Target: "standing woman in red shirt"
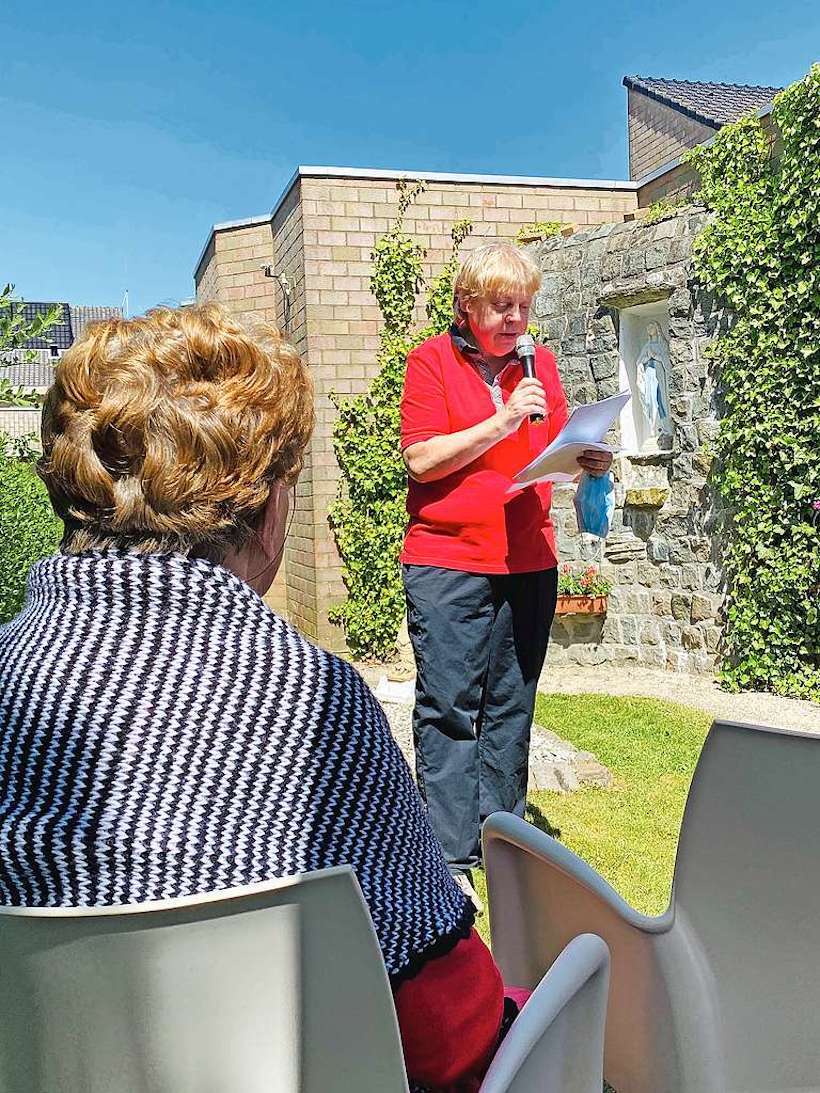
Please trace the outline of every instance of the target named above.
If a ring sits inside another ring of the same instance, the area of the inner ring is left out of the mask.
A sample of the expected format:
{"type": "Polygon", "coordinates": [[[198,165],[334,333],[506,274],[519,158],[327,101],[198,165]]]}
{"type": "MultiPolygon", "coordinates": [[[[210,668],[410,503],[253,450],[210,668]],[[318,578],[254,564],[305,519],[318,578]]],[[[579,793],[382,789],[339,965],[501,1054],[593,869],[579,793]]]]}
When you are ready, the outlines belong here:
{"type": "MultiPolygon", "coordinates": [[[[567,421],[567,404],[553,354],[542,346],[536,348],[535,378],[525,378],[515,352],[516,338],[527,330],[531,299],[540,283],[539,269],[527,255],[508,243],[495,243],[478,248],[463,263],[454,286],[454,322],[449,332],[429,339],[410,353],[401,407],[401,444],[410,480],[407,504],[410,519],[402,553],[409,630],[417,666],[416,699],[413,722],[419,788],[427,804],[429,821],[443,845],[449,868],[472,897],[470,870],[480,864],[480,824],[495,811],[509,811],[523,817],[526,799],[529,740],[537,683],[544,662],[557,594],[557,556],[550,510],[552,486],[540,483],[509,495],[512,477],[552,441],[567,421]]],[[[590,451],[579,458],[579,469],[603,475],[612,463],[610,454],[590,451]]]]}

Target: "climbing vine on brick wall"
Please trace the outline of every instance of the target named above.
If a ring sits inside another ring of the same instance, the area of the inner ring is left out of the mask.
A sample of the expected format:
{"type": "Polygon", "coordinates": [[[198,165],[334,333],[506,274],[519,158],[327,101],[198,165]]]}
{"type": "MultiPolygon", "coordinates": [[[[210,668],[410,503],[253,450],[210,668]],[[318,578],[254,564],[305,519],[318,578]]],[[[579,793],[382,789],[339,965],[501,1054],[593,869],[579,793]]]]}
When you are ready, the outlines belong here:
{"type": "Polygon", "coordinates": [[[406,473],[399,449],[399,405],[408,351],[426,338],[447,329],[452,318],[452,281],[457,266],[459,245],[472,229],[469,221],[460,221],[452,227],[453,255],[429,286],[426,303],[427,324],[421,330],[413,330],[413,315],[418,294],[424,286],[422,267],[425,251],[404,229],[405,213],[425,187],[424,182],[399,182],[398,214],[391,228],[374,246],[371,285],[383,318],[378,355],[379,372],[364,394],[339,403],[339,416],[334,429],[334,447],[341,471],[340,493],[329,514],[342,560],[348,598],[331,612],[330,618],[344,626],[348,645],[356,655],[386,658],[393,654],[404,611],[404,599],[398,558],[406,524],[406,473]]]}
{"type": "Polygon", "coordinates": [[[820,533],[817,502],[820,497],[820,64],[804,79],[776,97],[772,115],[782,143],[774,147],[759,120],[751,117],[721,130],[709,147],[696,149],[690,157],[701,178],[700,198],[715,215],[696,241],[695,260],[699,277],[733,313],[733,324],[714,346],[725,405],[721,424],[717,483],[729,509],[731,522],[725,560],[728,583],[726,679],[732,685],[820,699],[820,533]]]}

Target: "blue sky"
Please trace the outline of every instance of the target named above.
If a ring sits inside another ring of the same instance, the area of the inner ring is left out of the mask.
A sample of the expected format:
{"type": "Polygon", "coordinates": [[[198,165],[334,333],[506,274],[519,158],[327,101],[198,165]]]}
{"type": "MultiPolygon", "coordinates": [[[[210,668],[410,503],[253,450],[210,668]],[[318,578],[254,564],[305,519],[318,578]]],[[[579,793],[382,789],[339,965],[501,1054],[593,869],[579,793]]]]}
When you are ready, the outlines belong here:
{"type": "Polygon", "coordinates": [[[625,74],[777,85],[799,79],[820,56],[820,5],[812,0],[672,0],[611,3],[600,0],[416,0],[325,2],[145,0],[141,5],[5,1],[0,7],[0,121],[0,281],[12,280],[27,299],[61,299],[80,304],[119,304],[128,287],[132,313],[192,295],[192,268],[213,222],[267,213],[299,163],[428,170],[627,178],[625,74]]]}

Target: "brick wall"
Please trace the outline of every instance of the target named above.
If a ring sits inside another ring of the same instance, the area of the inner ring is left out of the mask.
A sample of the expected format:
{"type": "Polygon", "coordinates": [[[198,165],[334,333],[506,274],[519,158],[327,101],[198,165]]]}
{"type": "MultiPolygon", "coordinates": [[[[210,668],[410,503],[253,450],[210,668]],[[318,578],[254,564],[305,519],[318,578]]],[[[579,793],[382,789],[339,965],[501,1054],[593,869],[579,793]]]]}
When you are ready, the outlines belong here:
{"type": "MultiPolygon", "coordinates": [[[[326,513],[338,489],[339,472],[332,446],[332,430],[336,415],[331,394],[350,395],[364,391],[375,374],[380,314],[369,287],[372,245],[390,226],[396,211],[396,178],[338,174],[303,169],[275,211],[268,236],[268,254],[274,253],[274,271],[285,274],[295,287],[287,336],[308,359],[316,387],[316,429],[298,491],[297,505],[284,568],[289,618],[327,648],[344,649],[343,633],[327,620],[328,608],[345,596],[340,563],[326,513]]],[[[470,218],[475,230],[464,246],[464,252],[491,239],[513,239],[521,224],[550,219],[583,226],[619,222],[637,207],[636,191],[603,184],[495,182],[479,177],[474,181],[432,180],[408,215],[405,226],[426,249],[425,275],[430,278],[450,256],[450,227],[457,219],[470,218]]],[[[261,225],[254,222],[216,229],[196,274],[198,299],[211,292],[238,311],[268,310],[275,298],[275,319],[285,327],[280,289],[257,269],[240,269],[246,252],[262,244],[250,242],[264,235],[261,225]]],[[[424,320],[421,302],[417,318],[424,320]]]]}
{"type": "MultiPolygon", "coordinates": [[[[287,269],[295,267],[301,272],[291,278],[297,293],[304,295],[300,245],[301,233],[299,223],[288,228],[293,218],[293,210],[284,202],[275,219],[259,218],[218,227],[213,233],[201,258],[195,274],[197,302],[217,300],[239,315],[252,320],[270,321],[285,329],[282,292],[277,283],[263,274],[262,266],[285,258],[280,244],[286,237],[297,252],[297,260],[289,251],[287,269]]],[[[291,549],[290,544],[279,573],[266,598],[273,609],[283,614],[287,613],[287,571],[291,549]]],[[[304,332],[298,328],[288,330],[288,336],[301,352],[305,352],[304,332]]],[[[291,308],[291,319],[304,325],[304,306],[291,308]]],[[[298,213],[298,199],[294,203],[298,213]]]]}
{"type": "Polygon", "coordinates": [[[12,439],[21,438],[33,433],[37,436],[39,442],[41,427],[41,410],[37,408],[20,408],[0,406],[0,434],[4,434],[12,439]]]}
{"type": "Polygon", "coordinates": [[[682,112],[672,108],[630,87],[628,94],[628,120],[630,175],[631,179],[638,179],[677,158],[687,150],[711,138],[717,131],[716,127],[706,125],[692,119],[682,112]]]}
{"type": "Polygon", "coordinates": [[[686,163],[682,163],[665,172],[642,186],[638,189],[638,208],[646,208],[661,200],[676,202],[688,198],[693,197],[699,187],[699,181],[697,173],[686,163]]]}
{"type": "MultiPolygon", "coordinates": [[[[687,163],[675,163],[678,153],[670,161],[666,161],[661,165],[669,168],[637,189],[638,208],[645,208],[660,200],[676,201],[694,197],[699,187],[698,174],[687,163]]],[[[773,121],[771,113],[766,113],[761,119],[761,125],[768,138],[774,158],[779,158],[782,148],[782,138],[773,121]]],[[[714,137],[714,131],[709,129],[707,139],[714,137]]]]}

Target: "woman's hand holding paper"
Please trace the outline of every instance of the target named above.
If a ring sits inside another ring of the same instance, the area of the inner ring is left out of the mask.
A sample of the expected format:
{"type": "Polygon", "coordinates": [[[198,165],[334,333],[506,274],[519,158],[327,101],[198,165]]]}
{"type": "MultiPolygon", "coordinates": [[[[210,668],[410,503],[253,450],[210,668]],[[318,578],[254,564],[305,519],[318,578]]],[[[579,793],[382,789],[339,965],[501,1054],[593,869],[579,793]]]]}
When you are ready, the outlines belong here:
{"type": "Polygon", "coordinates": [[[612,452],[588,449],[578,456],[577,461],[578,465],[584,470],[596,477],[600,477],[608,472],[611,466],[613,459],[612,452]]]}

